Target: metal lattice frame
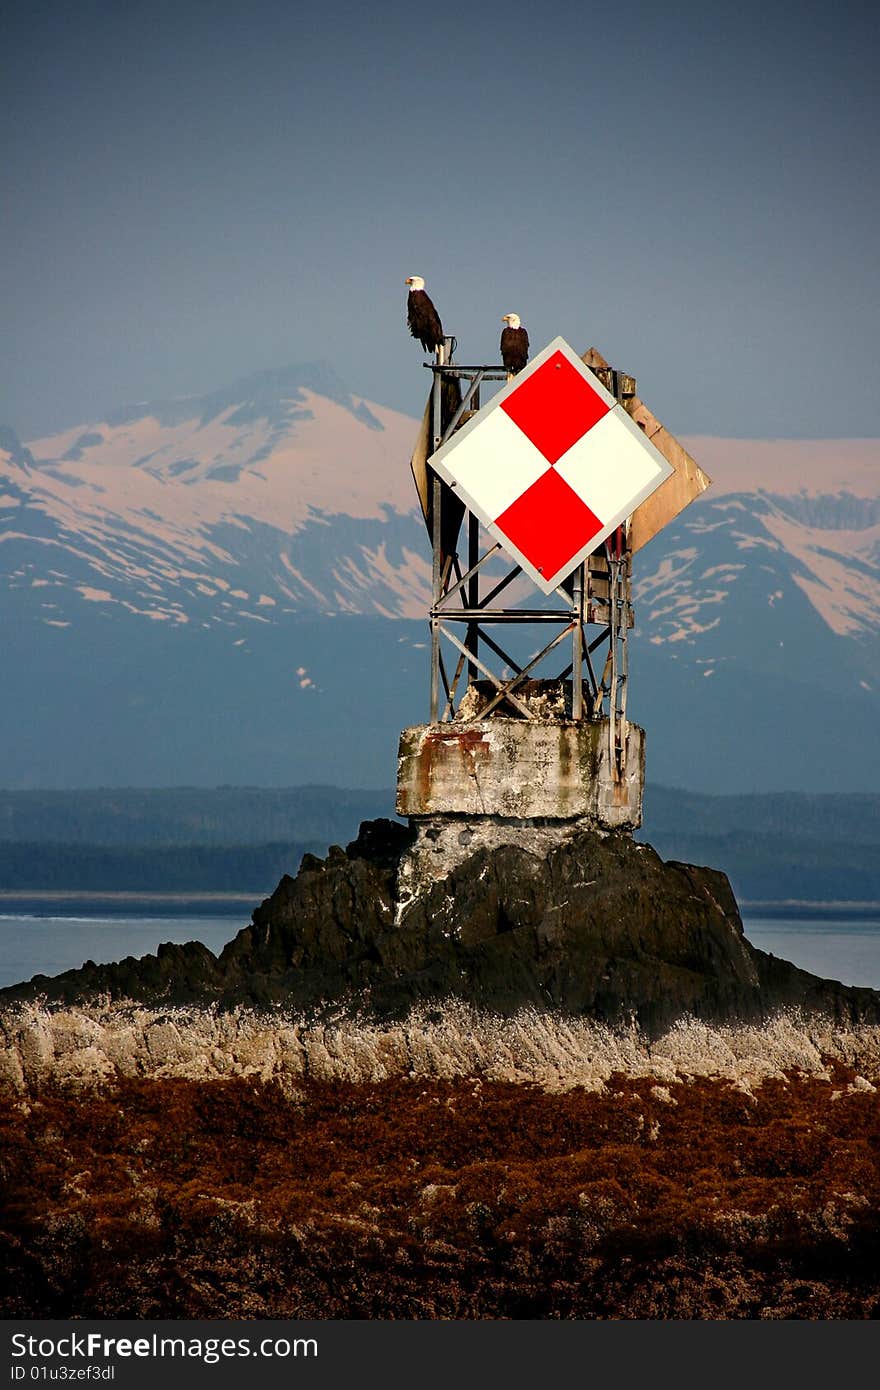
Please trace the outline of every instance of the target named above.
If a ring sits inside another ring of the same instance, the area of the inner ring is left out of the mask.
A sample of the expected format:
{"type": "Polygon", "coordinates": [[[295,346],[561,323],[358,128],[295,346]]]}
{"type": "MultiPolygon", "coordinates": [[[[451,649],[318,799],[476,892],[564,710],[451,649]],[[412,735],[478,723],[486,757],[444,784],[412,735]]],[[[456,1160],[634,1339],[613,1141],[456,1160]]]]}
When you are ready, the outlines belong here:
{"type": "MultiPolygon", "coordinates": [[[[625,752],[628,671],[627,634],[633,623],[631,596],[631,554],[627,541],[627,527],[621,526],[554,591],[550,606],[543,608],[499,605],[500,596],[523,572],[516,563],[499,578],[487,572],[487,563],[505,556],[502,546],[484,531],[476,515],[466,510],[459,535],[467,538],[467,562],[464,570],[458,551],[444,556],[442,545],[444,504],[462,506],[438,474],[431,472],[433,565],[432,569],[430,722],[476,722],[505,709],[529,720],[538,718],[523,697],[526,681],[541,679],[570,686],[570,717],[574,720],[608,720],[611,767],[622,769],[625,752]],[[516,661],[489,629],[510,624],[535,625],[543,638],[548,626],[557,629],[526,662],[516,661]],[[468,712],[460,711],[464,695],[482,677],[490,689],[486,700],[473,701],[468,712]],[[569,638],[570,659],[565,667],[548,676],[548,663],[569,638]]],[[[479,405],[481,383],[509,380],[503,366],[459,366],[448,360],[433,365],[433,451],[440,447],[479,405]],[[443,377],[458,379],[462,403],[440,429],[443,377]]],[[[636,391],[633,379],[609,370],[599,376],[617,397],[636,391]]]]}

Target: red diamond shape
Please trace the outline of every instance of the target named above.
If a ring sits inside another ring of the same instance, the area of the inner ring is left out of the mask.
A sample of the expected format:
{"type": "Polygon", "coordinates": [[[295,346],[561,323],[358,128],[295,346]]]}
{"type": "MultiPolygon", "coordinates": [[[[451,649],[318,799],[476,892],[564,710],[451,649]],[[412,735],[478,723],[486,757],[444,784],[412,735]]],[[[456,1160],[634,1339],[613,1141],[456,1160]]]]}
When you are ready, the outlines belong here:
{"type": "Polygon", "coordinates": [[[495,522],[522,555],[547,579],[554,575],[602,529],[603,524],[554,469],[550,468],[500,515],[495,522]]]}
{"type": "Polygon", "coordinates": [[[501,403],[501,407],[552,465],[576,442],[611,409],[562,353],[557,351],[501,403]]]}

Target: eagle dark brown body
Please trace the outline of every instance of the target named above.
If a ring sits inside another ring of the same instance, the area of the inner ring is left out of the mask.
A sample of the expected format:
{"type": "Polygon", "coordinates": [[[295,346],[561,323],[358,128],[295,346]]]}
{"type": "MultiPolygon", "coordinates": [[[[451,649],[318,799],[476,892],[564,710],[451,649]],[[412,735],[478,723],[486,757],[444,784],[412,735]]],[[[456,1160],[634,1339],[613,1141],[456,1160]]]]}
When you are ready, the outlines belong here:
{"type": "Polygon", "coordinates": [[[526,329],[520,326],[506,326],[501,333],[500,346],[502,362],[508,373],[515,374],[521,371],[528,361],[529,347],[529,339],[526,329]]]}
{"type": "Polygon", "coordinates": [[[407,297],[407,322],[411,335],[418,341],[426,352],[435,352],[444,345],[444,334],[441,321],[432,301],[423,288],[412,288],[407,297]]]}

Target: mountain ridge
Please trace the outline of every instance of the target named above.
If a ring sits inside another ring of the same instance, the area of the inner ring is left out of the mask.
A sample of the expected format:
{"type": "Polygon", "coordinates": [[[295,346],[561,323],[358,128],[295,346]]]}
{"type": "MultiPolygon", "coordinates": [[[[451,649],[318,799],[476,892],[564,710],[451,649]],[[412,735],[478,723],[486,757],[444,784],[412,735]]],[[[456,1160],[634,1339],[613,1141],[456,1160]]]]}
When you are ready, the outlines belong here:
{"type": "MultiPolygon", "coordinates": [[[[56,725],[67,718],[62,686],[76,705],[93,705],[118,733],[121,781],[166,781],[171,752],[148,774],[129,703],[153,705],[152,737],[180,744],[180,779],[207,782],[266,781],[269,755],[258,754],[247,772],[248,740],[234,731],[248,705],[246,660],[269,699],[272,736],[289,769],[281,781],[383,782],[377,733],[390,751],[399,726],[424,717],[425,617],[430,598],[430,549],[407,465],[418,422],[353,394],[327,364],[306,363],[252,375],[204,395],[134,406],[22,446],[7,430],[0,438],[0,625],[12,665],[19,668],[0,704],[8,728],[27,706],[35,728],[27,750],[12,741],[7,763],[13,784],[37,786],[57,757],[56,725]],[[193,700],[203,709],[218,702],[238,753],[224,764],[220,742],[209,754],[189,714],[193,700]],[[347,731],[345,686],[369,712],[370,730],[347,731]],[[81,663],[86,657],[105,673],[105,688],[96,691],[81,663]],[[324,726],[301,705],[303,697],[324,705],[324,726]],[[284,723],[306,715],[298,742],[284,723]],[[316,738],[323,754],[311,760],[303,744],[316,738]],[[163,627],[186,640],[157,638],[163,627]],[[109,702],[106,680],[119,689],[109,702]]],[[[686,439],[714,486],[635,557],[634,586],[637,625],[631,646],[632,716],[647,726],[660,781],[678,780],[677,768],[692,762],[682,711],[705,748],[702,790],[754,790],[826,788],[869,789],[880,775],[880,756],[873,750],[880,662],[880,441],[747,441],[686,439]]],[[[92,782],[64,753],[67,786],[92,782]]],[[[106,779],[101,749],[95,748],[97,780],[106,779]]]]}

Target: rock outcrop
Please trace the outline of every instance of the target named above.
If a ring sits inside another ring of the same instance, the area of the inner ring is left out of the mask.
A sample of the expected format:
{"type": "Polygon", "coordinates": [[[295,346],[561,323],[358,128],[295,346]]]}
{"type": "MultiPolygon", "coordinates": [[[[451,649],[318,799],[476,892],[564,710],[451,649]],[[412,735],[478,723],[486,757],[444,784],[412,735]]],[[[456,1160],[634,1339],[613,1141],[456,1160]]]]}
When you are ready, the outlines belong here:
{"type": "Polygon", "coordinates": [[[729,882],[722,872],[668,861],[624,833],[534,826],[500,834],[497,826],[422,829],[418,835],[393,821],[366,822],[346,851],[334,846],[324,860],[306,854],[296,877],[286,876],[218,957],[199,944],[160,947],[156,955],[44,977],[0,992],[0,1007],[37,1000],[53,1005],[129,1000],[152,1006],[187,1005],[292,1009],[320,1016],[321,1011],[347,1009],[378,1018],[402,1018],[414,1007],[441,1006],[451,999],[508,1017],[525,1008],[547,1009],[609,1025],[636,1026],[650,1038],[685,1016],[713,1025],[767,1020],[785,1009],[820,1014],[844,1027],[880,1023],[880,993],[823,981],[748,944],[729,882]]]}

